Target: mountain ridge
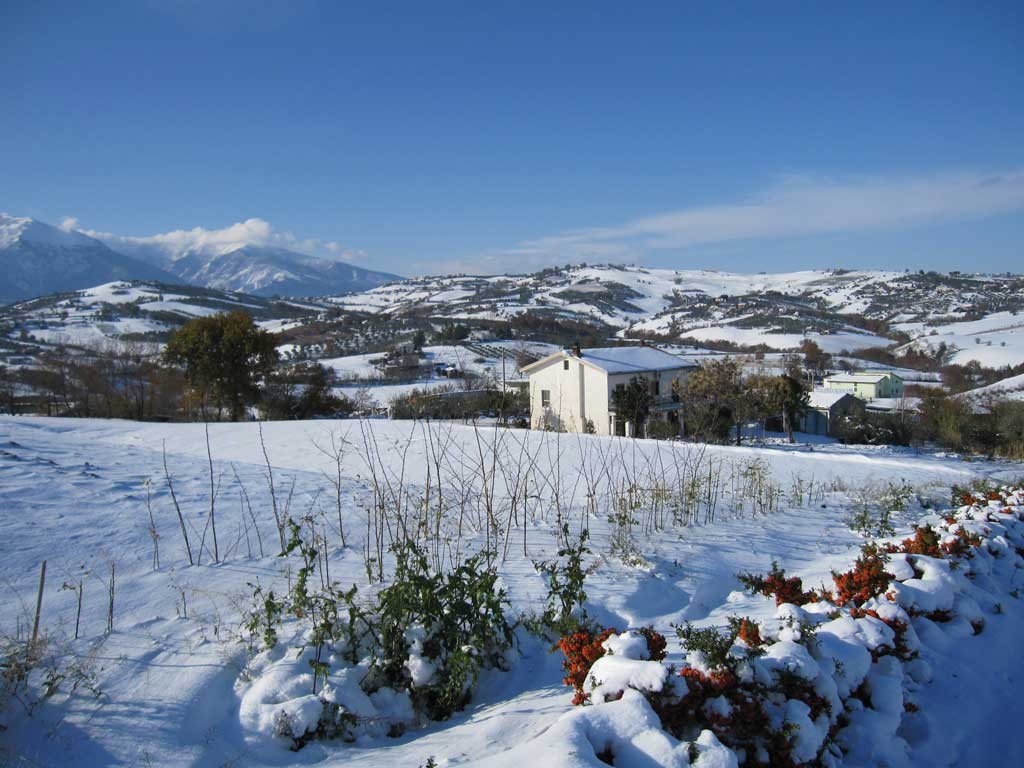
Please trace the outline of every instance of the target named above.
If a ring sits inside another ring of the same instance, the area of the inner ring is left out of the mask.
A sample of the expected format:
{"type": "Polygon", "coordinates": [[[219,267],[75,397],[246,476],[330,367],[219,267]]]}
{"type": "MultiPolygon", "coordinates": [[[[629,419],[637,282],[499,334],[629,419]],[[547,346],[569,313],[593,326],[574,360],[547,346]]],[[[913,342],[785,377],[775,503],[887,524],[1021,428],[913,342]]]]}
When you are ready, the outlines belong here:
{"type": "Polygon", "coordinates": [[[298,296],[336,295],[369,289],[401,278],[397,275],[363,268],[352,264],[309,255],[285,248],[242,243],[216,248],[190,248],[179,251],[153,243],[143,243],[141,238],[119,238],[59,228],[29,217],[16,217],[0,213],[0,262],[6,266],[8,275],[0,289],[0,305],[55,293],[83,289],[114,280],[155,280],[242,292],[258,296],[298,296]]]}

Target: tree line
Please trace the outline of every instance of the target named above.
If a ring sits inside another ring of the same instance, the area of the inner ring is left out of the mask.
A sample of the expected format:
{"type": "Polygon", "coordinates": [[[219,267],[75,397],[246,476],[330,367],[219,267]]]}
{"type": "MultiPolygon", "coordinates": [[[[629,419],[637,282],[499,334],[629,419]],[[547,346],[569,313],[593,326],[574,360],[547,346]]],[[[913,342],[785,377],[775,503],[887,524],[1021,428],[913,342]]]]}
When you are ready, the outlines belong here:
{"type": "MultiPolygon", "coordinates": [[[[799,371],[789,371],[778,376],[760,374],[744,376],[741,365],[733,359],[722,359],[707,363],[689,375],[684,385],[675,385],[671,397],[681,405],[686,435],[704,442],[726,442],[734,432],[736,444],[740,444],[743,425],[755,421],[761,422],[774,417],[782,418],[782,428],[792,443],[800,417],[807,406],[809,394],[801,382],[799,371]]],[[[625,386],[612,392],[612,405],[618,415],[640,428],[647,423],[655,399],[645,377],[635,377],[625,386]]],[[[676,435],[667,433],[664,437],[672,437],[676,435]]]]}
{"type": "Polygon", "coordinates": [[[112,342],[93,348],[76,350],[63,344],[41,353],[38,366],[16,369],[0,368],[0,409],[11,413],[32,412],[54,415],[152,420],[240,420],[248,417],[250,408],[256,408],[263,418],[280,419],[349,415],[356,405],[348,398],[333,392],[334,372],[314,362],[281,367],[273,335],[258,327],[247,312],[236,311],[195,318],[172,332],[162,353],[156,345],[131,342],[112,342]]]}

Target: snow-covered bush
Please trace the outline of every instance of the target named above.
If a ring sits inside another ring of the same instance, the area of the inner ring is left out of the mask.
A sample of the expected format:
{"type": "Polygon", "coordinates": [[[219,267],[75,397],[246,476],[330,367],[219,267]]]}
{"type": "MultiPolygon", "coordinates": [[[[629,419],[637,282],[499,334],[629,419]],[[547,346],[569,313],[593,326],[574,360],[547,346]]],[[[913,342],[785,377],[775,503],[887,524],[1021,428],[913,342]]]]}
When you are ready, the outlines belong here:
{"type": "Polygon", "coordinates": [[[838,606],[861,606],[870,599],[885,593],[893,577],[885,571],[886,559],[885,552],[874,543],[867,543],[862,548],[861,553],[850,572],[832,574],[835,586],[834,601],[838,606]]]}
{"type": "Polygon", "coordinates": [[[243,689],[242,722],[254,737],[287,738],[294,750],[315,739],[352,739],[361,732],[397,733],[426,721],[445,719],[467,704],[482,668],[506,668],[513,635],[504,611],[508,603],[489,552],[478,552],[445,573],[432,569],[428,556],[410,539],[395,545],[395,579],[371,601],[359,601],[355,586],[345,592],[319,572],[318,537],[289,520],[291,534],[285,554],[300,556],[301,564],[284,598],[254,587],[254,605],[245,624],[254,645],[262,644],[266,648],[253,659],[247,674],[254,682],[243,689]],[[289,642],[279,642],[288,631],[289,642]]]}
{"type": "Polygon", "coordinates": [[[84,692],[97,699],[103,696],[97,681],[97,667],[93,655],[78,656],[69,645],[54,642],[47,633],[42,632],[33,640],[23,636],[0,635],[0,726],[4,725],[4,716],[7,708],[17,701],[22,710],[30,716],[39,704],[61,691],[69,695],[84,692]]]}
{"type": "Polygon", "coordinates": [[[760,636],[751,621],[739,620],[727,634],[712,628],[698,629],[688,625],[677,628],[688,655],[681,672],[650,658],[648,640],[635,631],[619,634],[609,628],[583,645],[565,641],[562,647],[572,665],[574,685],[582,678],[574,703],[600,703],[621,699],[628,690],[643,694],[665,729],[676,739],[695,742],[706,732],[714,733],[715,739],[744,757],[747,765],[794,765],[818,756],[832,725],[835,695],[807,649],[792,640],[781,640],[768,646],[768,652],[737,639],[740,627],[748,638],[760,636]]]}
{"type": "Polygon", "coordinates": [[[397,566],[393,583],[379,593],[377,606],[379,650],[374,656],[370,674],[364,684],[366,688],[386,687],[409,691],[417,710],[433,720],[444,720],[465,705],[483,667],[504,667],[506,651],[511,647],[512,631],[504,612],[507,602],[505,590],[497,586],[498,577],[486,552],[476,553],[448,573],[439,573],[431,569],[427,556],[411,541],[396,547],[397,566]]]}
{"type": "Polygon", "coordinates": [[[558,646],[564,655],[563,668],[565,672],[564,683],[573,687],[576,691],[573,701],[574,705],[589,701],[591,694],[588,688],[595,663],[606,655],[617,655],[622,657],[660,662],[665,658],[666,641],[663,635],[649,627],[620,634],[612,627],[595,634],[583,628],[560,639],[558,646]]]}

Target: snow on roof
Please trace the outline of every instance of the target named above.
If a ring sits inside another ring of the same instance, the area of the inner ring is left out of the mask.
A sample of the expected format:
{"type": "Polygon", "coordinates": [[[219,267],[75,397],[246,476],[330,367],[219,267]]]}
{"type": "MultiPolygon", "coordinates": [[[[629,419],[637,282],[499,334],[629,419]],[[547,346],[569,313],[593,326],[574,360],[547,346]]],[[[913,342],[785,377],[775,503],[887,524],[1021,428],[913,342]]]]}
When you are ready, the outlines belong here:
{"type": "Polygon", "coordinates": [[[639,346],[631,347],[591,348],[582,350],[582,358],[594,366],[611,374],[618,373],[634,373],[677,369],[687,367],[695,367],[693,363],[675,355],[653,347],[639,346]]]}
{"type": "Polygon", "coordinates": [[[829,376],[825,378],[825,382],[848,383],[878,383],[889,375],[884,373],[874,373],[870,374],[864,373],[853,373],[849,374],[840,374],[829,376]]]}
{"type": "Polygon", "coordinates": [[[842,391],[823,389],[815,389],[809,393],[808,407],[818,409],[829,409],[844,397],[851,396],[848,392],[842,391]]]}
{"type": "MultiPolygon", "coordinates": [[[[625,347],[587,348],[581,350],[581,360],[609,374],[638,373],[696,367],[694,363],[658,348],[646,346],[623,346],[625,347]]],[[[528,373],[541,368],[553,360],[574,356],[570,350],[562,350],[521,369],[528,373]]]]}
{"type": "Polygon", "coordinates": [[[868,402],[866,405],[867,410],[878,411],[893,412],[907,410],[916,410],[922,399],[914,397],[905,397],[903,398],[876,398],[868,402]]]}

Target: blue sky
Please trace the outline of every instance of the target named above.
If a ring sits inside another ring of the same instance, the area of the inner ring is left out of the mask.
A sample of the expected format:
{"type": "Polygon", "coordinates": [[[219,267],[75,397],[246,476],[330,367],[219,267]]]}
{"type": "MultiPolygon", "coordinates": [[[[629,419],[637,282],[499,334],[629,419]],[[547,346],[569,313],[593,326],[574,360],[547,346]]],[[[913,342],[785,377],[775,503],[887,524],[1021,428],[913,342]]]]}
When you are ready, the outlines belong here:
{"type": "Polygon", "coordinates": [[[142,236],[198,227],[203,234],[253,219],[279,242],[405,275],[441,271],[517,271],[571,261],[624,261],[656,266],[752,271],[837,266],[1022,270],[1024,252],[1024,3],[828,3],[226,2],[222,0],[52,3],[0,2],[0,71],[5,72],[0,121],[0,209],[57,223],[69,216],[84,230],[142,236]]]}

